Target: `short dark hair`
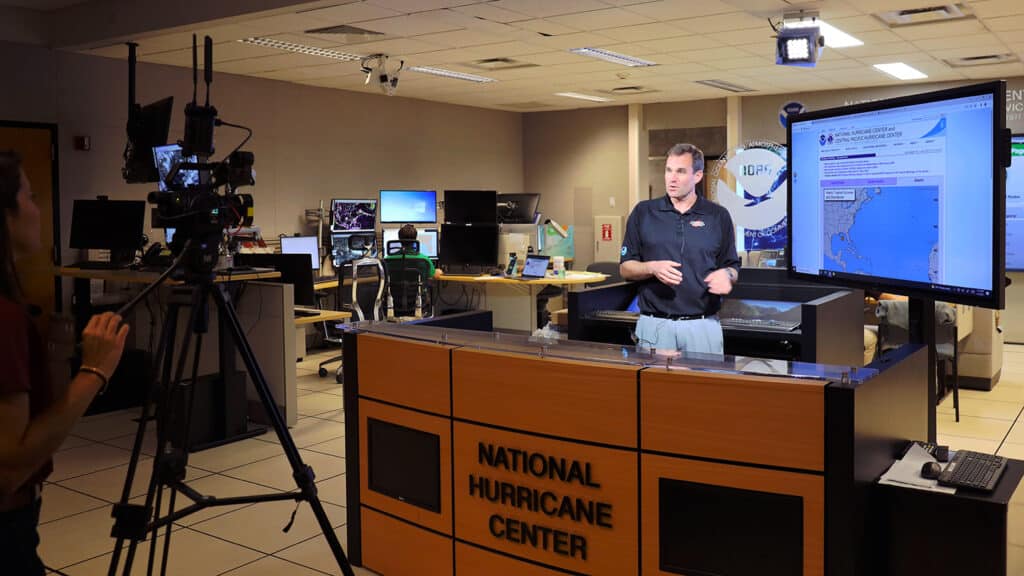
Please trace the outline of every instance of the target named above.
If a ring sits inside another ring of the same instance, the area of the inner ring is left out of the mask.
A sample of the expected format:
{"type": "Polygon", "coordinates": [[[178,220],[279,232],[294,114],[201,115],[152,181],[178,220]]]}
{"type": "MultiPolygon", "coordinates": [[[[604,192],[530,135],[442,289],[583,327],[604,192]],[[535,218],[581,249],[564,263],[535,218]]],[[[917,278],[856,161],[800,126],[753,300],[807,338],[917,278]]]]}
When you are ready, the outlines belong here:
{"type": "Polygon", "coordinates": [[[11,235],[7,225],[7,214],[16,214],[18,209],[18,201],[17,197],[21,188],[21,181],[22,165],[19,157],[14,151],[0,151],[0,296],[18,300],[20,296],[20,288],[15,268],[11,235]]]}
{"type": "Polygon", "coordinates": [[[694,145],[687,143],[677,143],[670,148],[666,155],[667,157],[680,156],[690,154],[692,158],[692,166],[694,172],[704,170],[704,155],[701,149],[694,145]]]}
{"type": "Polygon", "coordinates": [[[398,236],[399,240],[413,240],[417,239],[417,230],[414,225],[410,224],[405,224],[399,229],[398,236]]]}

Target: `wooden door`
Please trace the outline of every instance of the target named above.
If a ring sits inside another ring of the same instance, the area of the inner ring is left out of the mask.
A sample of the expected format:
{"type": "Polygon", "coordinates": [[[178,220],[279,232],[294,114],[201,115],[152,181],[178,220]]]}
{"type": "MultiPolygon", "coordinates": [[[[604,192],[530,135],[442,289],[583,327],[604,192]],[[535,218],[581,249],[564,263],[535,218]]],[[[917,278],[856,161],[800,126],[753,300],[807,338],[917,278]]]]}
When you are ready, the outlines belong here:
{"type": "Polygon", "coordinates": [[[35,200],[40,209],[42,248],[38,253],[17,262],[18,273],[27,301],[42,309],[45,318],[59,310],[58,281],[54,274],[59,238],[55,224],[59,215],[57,171],[57,126],[50,124],[7,122],[0,121],[0,150],[13,150],[21,157],[22,165],[35,193],[35,200]]]}

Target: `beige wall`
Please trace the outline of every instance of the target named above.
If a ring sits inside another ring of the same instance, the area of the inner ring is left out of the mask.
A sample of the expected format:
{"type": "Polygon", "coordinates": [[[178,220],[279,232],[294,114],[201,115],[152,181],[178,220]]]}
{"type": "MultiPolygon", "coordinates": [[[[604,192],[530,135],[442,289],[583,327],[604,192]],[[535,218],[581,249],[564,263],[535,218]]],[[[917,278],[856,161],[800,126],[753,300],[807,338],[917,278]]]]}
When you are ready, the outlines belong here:
{"type": "MultiPolygon", "coordinates": [[[[245,191],[255,194],[256,222],[268,237],[301,231],[303,209],[316,207],[320,199],[375,197],[381,187],[497,189],[502,192],[523,191],[522,115],[408,99],[348,92],[224,74],[215,77],[211,99],[224,120],[249,126],[256,132],[245,148],[254,152],[257,185],[245,191]]],[[[58,122],[60,133],[60,166],[63,230],[69,230],[72,200],[105,194],[115,199],[144,199],[154,185],[126,185],[120,177],[127,111],[127,62],[7,44],[0,50],[0,66],[9,71],[13,67],[23,89],[0,91],[0,119],[58,122]],[[72,137],[87,134],[93,143],[91,152],[72,151],[72,137]]],[[[147,103],[168,95],[176,97],[170,139],[181,139],[183,126],[182,108],[191,94],[191,71],[172,67],[140,64],[138,72],[138,100],[147,103]]],[[[222,126],[216,133],[217,154],[228,153],[243,138],[243,132],[222,126]]],[[[78,256],[65,249],[65,260],[78,256]]]]}
{"type": "Polygon", "coordinates": [[[628,208],[628,118],[626,106],[555,112],[530,113],[523,116],[523,164],[524,192],[541,193],[540,210],[546,218],[553,218],[561,224],[575,224],[575,269],[582,269],[593,261],[594,243],[593,215],[622,215],[624,224],[628,208]]]}
{"type": "MultiPolygon", "coordinates": [[[[725,98],[704,100],[648,104],[644,105],[644,125],[647,130],[725,126],[727,118],[727,106],[725,98]]],[[[665,151],[651,151],[651,155],[663,155],[665,151]]]]}

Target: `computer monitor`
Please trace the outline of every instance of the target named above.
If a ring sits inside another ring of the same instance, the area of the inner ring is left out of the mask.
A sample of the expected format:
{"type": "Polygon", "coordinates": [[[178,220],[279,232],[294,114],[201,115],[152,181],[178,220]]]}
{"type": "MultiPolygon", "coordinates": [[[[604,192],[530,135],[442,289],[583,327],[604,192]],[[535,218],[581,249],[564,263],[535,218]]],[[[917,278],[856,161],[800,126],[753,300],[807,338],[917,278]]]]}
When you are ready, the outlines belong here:
{"type": "Polygon", "coordinates": [[[303,306],[312,307],[316,305],[312,268],[308,254],[286,254],[240,253],[235,256],[235,263],[241,265],[275,269],[282,275],[278,278],[267,281],[293,285],[294,302],[295,306],[303,306]]]}
{"type": "MultiPolygon", "coordinates": [[[[438,230],[429,228],[427,229],[417,230],[417,239],[420,244],[420,253],[431,258],[437,258],[438,242],[438,230]]],[[[383,231],[383,245],[382,250],[386,250],[389,241],[394,241],[399,240],[398,234],[399,228],[385,228],[383,231]]]]}
{"type": "MultiPolygon", "coordinates": [[[[176,165],[184,161],[197,162],[197,156],[191,156],[186,159],[182,157],[182,148],[176,144],[153,147],[153,155],[158,174],[158,189],[163,192],[168,190],[167,178],[176,165]]],[[[176,189],[191,186],[198,186],[200,179],[198,170],[178,170],[171,182],[171,188],[176,189]]]]}
{"type": "Polygon", "coordinates": [[[797,115],[788,122],[789,154],[788,270],[796,278],[991,308],[1004,307],[1005,165],[1009,155],[1005,132],[1005,82],[990,82],[923,94],[797,115]]]}
{"type": "Polygon", "coordinates": [[[176,228],[164,228],[165,238],[165,244],[169,246],[173,242],[173,238],[176,232],[176,228]]]}
{"type": "Polygon", "coordinates": [[[320,270],[320,262],[318,240],[316,236],[293,236],[291,237],[281,237],[281,251],[285,254],[307,254],[310,256],[313,270],[320,270]]]}
{"type": "Polygon", "coordinates": [[[1014,271],[1024,271],[1024,135],[1014,135],[1011,140],[1011,166],[1007,169],[1006,178],[1006,269],[1014,271]]]}
{"type": "Polygon", "coordinates": [[[69,244],[72,249],[137,250],[142,244],[146,201],[90,200],[74,200],[69,244]]]}
{"type": "Polygon", "coordinates": [[[432,190],[380,190],[380,220],[382,224],[421,223],[433,223],[437,221],[436,206],[436,192],[432,190]]]}
{"type": "Polygon", "coordinates": [[[506,224],[534,224],[538,209],[540,194],[501,194],[497,196],[497,210],[498,222],[506,224]]]}
{"type": "Polygon", "coordinates": [[[167,144],[173,107],[173,97],[168,97],[131,111],[128,127],[129,149],[126,154],[123,174],[126,182],[135,183],[157,182],[159,178],[157,163],[153,161],[152,149],[167,144]]]}
{"type": "Polygon", "coordinates": [[[498,263],[498,230],[496,225],[478,225],[468,226],[449,224],[444,224],[441,228],[440,241],[439,262],[444,269],[463,267],[495,267],[498,263]]]}
{"type": "Polygon", "coordinates": [[[497,224],[497,191],[469,190],[444,190],[444,222],[450,224],[497,224]]]}
{"type": "Polygon", "coordinates": [[[372,199],[333,199],[331,205],[331,232],[349,232],[374,231],[376,223],[377,201],[372,199]]]}

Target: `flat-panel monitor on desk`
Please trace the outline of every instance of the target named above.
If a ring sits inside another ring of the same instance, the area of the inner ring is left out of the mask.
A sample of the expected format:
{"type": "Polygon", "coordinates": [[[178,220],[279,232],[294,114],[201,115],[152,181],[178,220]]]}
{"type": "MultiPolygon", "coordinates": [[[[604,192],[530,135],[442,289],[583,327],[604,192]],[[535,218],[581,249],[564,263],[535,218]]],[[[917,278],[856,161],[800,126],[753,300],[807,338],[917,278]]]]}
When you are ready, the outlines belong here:
{"type": "Polygon", "coordinates": [[[380,220],[381,224],[428,223],[435,223],[437,219],[436,206],[436,190],[380,190],[380,220]]]}
{"type": "Polygon", "coordinates": [[[281,274],[280,278],[267,281],[293,285],[294,301],[296,306],[315,307],[316,303],[313,278],[313,271],[308,254],[267,254],[255,253],[251,254],[241,253],[235,256],[235,263],[240,266],[246,266],[276,269],[281,274]]]}
{"type": "Polygon", "coordinates": [[[1006,270],[1011,271],[1024,271],[1024,135],[1014,135],[1011,140],[1011,165],[1006,172],[1006,270]]]}
{"type": "Polygon", "coordinates": [[[331,233],[370,231],[376,230],[377,201],[373,199],[333,199],[331,205],[331,233]]]}
{"type": "MultiPolygon", "coordinates": [[[[438,257],[438,230],[434,228],[417,230],[417,239],[420,244],[420,253],[432,259],[438,257]]],[[[399,241],[398,228],[385,228],[383,231],[383,240],[382,253],[386,250],[389,241],[399,241]]]]}
{"type": "Polygon", "coordinates": [[[309,254],[311,261],[313,270],[320,270],[320,262],[318,242],[316,236],[287,236],[281,238],[281,250],[283,254],[309,254]]]}
{"type": "Polygon", "coordinates": [[[1005,162],[1010,158],[1005,123],[1006,84],[998,81],[798,115],[789,122],[789,172],[788,264],[791,277],[836,285],[864,288],[921,298],[1000,309],[1004,306],[1005,245],[1005,162]]]}
{"type": "Polygon", "coordinates": [[[464,273],[481,273],[497,266],[498,262],[498,233],[497,226],[489,225],[466,226],[449,224],[445,224],[441,226],[439,257],[439,262],[445,273],[455,274],[464,273]]]}
{"type": "Polygon", "coordinates": [[[444,222],[448,224],[497,224],[497,191],[471,190],[444,190],[444,222]]]}
{"type": "Polygon", "coordinates": [[[499,194],[497,198],[497,213],[499,223],[508,224],[535,224],[537,216],[540,194],[499,194]]]}
{"type": "Polygon", "coordinates": [[[105,249],[133,254],[142,244],[145,208],[147,204],[143,201],[91,200],[74,200],[69,244],[72,249],[105,249]]]}

